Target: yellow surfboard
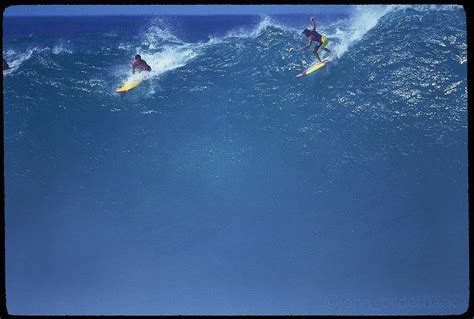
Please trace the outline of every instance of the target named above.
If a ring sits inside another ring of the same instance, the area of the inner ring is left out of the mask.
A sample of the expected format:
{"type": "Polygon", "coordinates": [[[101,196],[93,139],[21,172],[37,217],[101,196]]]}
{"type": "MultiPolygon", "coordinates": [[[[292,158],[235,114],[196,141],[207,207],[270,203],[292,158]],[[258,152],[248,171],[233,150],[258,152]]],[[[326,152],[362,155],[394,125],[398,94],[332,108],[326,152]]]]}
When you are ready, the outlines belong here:
{"type": "Polygon", "coordinates": [[[128,79],[124,85],[116,89],[115,93],[123,93],[127,92],[141,84],[147,77],[146,76],[144,73],[139,73],[133,75],[128,79]]]}
{"type": "Polygon", "coordinates": [[[295,76],[298,77],[302,77],[312,73],[318,70],[323,67],[329,62],[329,58],[326,58],[321,61],[323,62],[318,62],[315,64],[306,69],[297,75],[295,76]]]}
{"type": "Polygon", "coordinates": [[[136,80],[127,83],[121,87],[116,89],[115,93],[123,93],[127,92],[132,89],[138,86],[143,80],[136,80]]]}

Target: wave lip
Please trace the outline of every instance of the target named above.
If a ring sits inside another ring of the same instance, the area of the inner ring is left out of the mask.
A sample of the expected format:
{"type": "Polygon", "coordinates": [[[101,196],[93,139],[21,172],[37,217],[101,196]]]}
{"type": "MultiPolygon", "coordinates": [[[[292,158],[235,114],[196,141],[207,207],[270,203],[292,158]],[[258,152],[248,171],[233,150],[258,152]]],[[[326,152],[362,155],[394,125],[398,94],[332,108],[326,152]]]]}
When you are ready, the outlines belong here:
{"type": "Polygon", "coordinates": [[[342,21],[345,25],[341,27],[336,26],[335,30],[332,34],[328,34],[328,37],[336,40],[336,42],[332,49],[336,58],[340,58],[348,51],[351,46],[361,40],[365,34],[375,27],[383,17],[389,13],[411,9],[422,12],[433,11],[449,11],[462,9],[462,6],[458,5],[365,5],[361,6],[354,6],[354,10],[351,15],[348,21],[342,21]]]}
{"type": "Polygon", "coordinates": [[[223,41],[224,40],[234,38],[244,39],[253,38],[257,38],[261,36],[267,32],[272,28],[278,29],[282,31],[290,32],[294,32],[296,30],[284,25],[279,23],[268,15],[261,15],[260,17],[261,19],[257,25],[253,27],[241,27],[233,29],[227,32],[223,37],[211,38],[212,39],[223,41]]]}
{"type": "Polygon", "coordinates": [[[334,34],[329,35],[337,40],[336,44],[331,48],[337,58],[341,58],[353,44],[361,40],[366,33],[376,26],[379,20],[386,14],[392,10],[391,6],[381,5],[368,5],[366,6],[356,6],[354,12],[349,19],[345,28],[343,29],[337,28],[334,34]]]}
{"type": "Polygon", "coordinates": [[[151,50],[159,48],[162,44],[181,44],[185,43],[174,34],[170,30],[170,26],[163,21],[161,18],[156,18],[152,20],[150,25],[146,31],[144,36],[143,43],[147,48],[151,50]]]}
{"type": "Polygon", "coordinates": [[[3,56],[9,65],[10,67],[9,69],[4,71],[4,74],[11,74],[18,70],[22,64],[29,60],[36,55],[41,54],[47,53],[51,53],[55,55],[64,54],[72,54],[74,53],[70,46],[63,41],[59,41],[58,43],[52,46],[40,47],[35,47],[29,48],[22,52],[17,51],[12,49],[9,49],[3,52],[3,56]]]}

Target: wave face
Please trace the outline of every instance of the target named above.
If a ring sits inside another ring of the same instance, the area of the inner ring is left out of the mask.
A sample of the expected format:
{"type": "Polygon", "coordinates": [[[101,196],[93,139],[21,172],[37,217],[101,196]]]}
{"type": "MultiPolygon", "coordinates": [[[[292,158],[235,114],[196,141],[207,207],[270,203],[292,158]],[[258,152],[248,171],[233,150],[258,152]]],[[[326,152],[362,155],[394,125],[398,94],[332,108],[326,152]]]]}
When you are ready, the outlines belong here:
{"type": "Polygon", "coordinates": [[[4,73],[4,118],[7,278],[8,309],[13,313],[82,314],[85,304],[91,313],[159,314],[448,314],[464,312],[467,302],[467,55],[466,18],[463,8],[442,6],[356,6],[349,15],[317,16],[319,30],[329,38],[328,48],[333,50],[333,62],[310,76],[296,79],[295,75],[314,62],[310,51],[295,51],[306,43],[300,32],[309,25],[307,16],[206,16],[30,18],[4,18],[4,56],[13,68],[4,73]],[[420,302],[411,307],[396,304],[388,308],[355,301],[350,308],[342,301],[355,295],[363,298],[436,296],[454,298],[453,306],[432,309],[420,302]],[[113,92],[130,77],[131,60],[138,52],[153,68],[147,81],[122,96],[113,92]],[[324,301],[330,292],[339,299],[336,307],[324,301]],[[43,288],[41,299],[31,286],[43,288]]]}

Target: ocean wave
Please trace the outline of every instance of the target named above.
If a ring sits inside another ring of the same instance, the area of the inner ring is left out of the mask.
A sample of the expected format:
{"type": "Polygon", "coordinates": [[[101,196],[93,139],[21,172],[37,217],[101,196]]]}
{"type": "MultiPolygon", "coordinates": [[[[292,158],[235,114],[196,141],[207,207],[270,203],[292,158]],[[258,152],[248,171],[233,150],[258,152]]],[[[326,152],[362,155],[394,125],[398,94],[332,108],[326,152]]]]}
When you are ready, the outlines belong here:
{"type": "Polygon", "coordinates": [[[328,37],[335,39],[335,45],[331,49],[336,58],[340,58],[348,51],[351,46],[361,40],[367,32],[374,28],[383,16],[392,10],[390,6],[380,5],[369,5],[365,6],[356,6],[354,11],[348,21],[344,21],[345,25],[342,29],[341,27],[336,27],[332,34],[328,34],[328,37]]]}
{"type": "Polygon", "coordinates": [[[119,35],[115,32],[110,31],[112,32],[107,32],[103,33],[104,36],[109,37],[116,37],[119,35]]]}
{"type": "MultiPolygon", "coordinates": [[[[155,18],[146,29],[143,35],[139,37],[140,44],[135,45],[134,53],[139,55],[151,66],[152,71],[142,74],[134,74],[130,75],[130,66],[122,67],[115,71],[115,75],[120,78],[124,79],[124,83],[132,81],[141,78],[150,79],[159,77],[165,73],[183,67],[202,53],[204,48],[220,43],[220,40],[210,39],[206,42],[188,43],[178,38],[172,31],[171,23],[161,18],[155,18]]],[[[122,50],[131,51],[134,46],[132,43],[122,43],[117,47],[122,50]]],[[[152,87],[150,92],[154,92],[152,87]]]]}
{"type": "Polygon", "coordinates": [[[145,54],[144,58],[148,60],[153,67],[150,73],[152,76],[156,76],[160,75],[164,73],[186,65],[190,61],[195,58],[198,54],[197,52],[188,46],[184,45],[185,46],[165,46],[161,52],[154,54],[145,54]]]}
{"type": "Polygon", "coordinates": [[[118,49],[122,50],[129,51],[132,49],[132,45],[128,43],[121,43],[118,45],[118,49]]]}
{"type": "Polygon", "coordinates": [[[261,35],[263,33],[262,32],[266,31],[269,26],[276,26],[276,23],[268,16],[261,16],[261,19],[257,26],[248,28],[241,27],[233,30],[231,30],[223,37],[226,38],[254,38],[261,35]]]}
{"type": "MultiPolygon", "coordinates": [[[[73,52],[73,51],[70,46],[62,41],[52,47],[51,50],[52,53],[58,55],[56,54],[61,54],[65,53],[68,54],[72,54],[73,52]]],[[[67,42],[69,42],[68,40],[67,42]]]]}
{"type": "Polygon", "coordinates": [[[437,11],[449,11],[462,9],[462,6],[456,5],[365,5],[363,6],[355,6],[349,18],[337,21],[323,30],[327,32],[327,37],[334,41],[334,44],[331,48],[336,59],[342,57],[349,49],[353,45],[363,39],[365,34],[378,25],[379,21],[388,14],[400,11],[405,11],[409,9],[415,10],[420,12],[437,11]]]}
{"type": "Polygon", "coordinates": [[[156,52],[150,51],[140,51],[141,57],[151,66],[152,70],[144,74],[140,73],[130,74],[130,70],[129,67],[121,68],[117,77],[126,78],[124,83],[140,79],[149,80],[153,78],[157,78],[165,73],[184,66],[193,59],[199,55],[197,51],[188,45],[174,46],[167,45],[161,48],[161,50],[156,52]]]}
{"type": "Polygon", "coordinates": [[[160,17],[161,18],[154,18],[151,22],[144,34],[141,40],[142,42],[142,48],[153,50],[158,48],[162,45],[167,44],[182,44],[185,42],[179,38],[170,30],[172,29],[171,24],[160,17]]]}
{"type": "Polygon", "coordinates": [[[257,38],[262,36],[269,31],[273,30],[277,30],[285,32],[294,32],[297,30],[288,26],[283,25],[273,18],[267,15],[261,15],[259,23],[256,26],[248,28],[241,27],[236,29],[231,30],[223,37],[224,39],[233,38],[257,38]]]}
{"type": "Polygon", "coordinates": [[[390,5],[390,10],[395,11],[403,11],[408,9],[412,9],[420,12],[435,11],[451,11],[463,9],[463,5],[390,5]]]}
{"type": "Polygon", "coordinates": [[[23,63],[31,58],[34,52],[42,51],[42,49],[38,48],[34,48],[28,49],[24,52],[18,52],[14,50],[10,49],[5,52],[3,54],[8,63],[10,68],[6,70],[2,72],[6,75],[14,73],[23,63]]]}
{"type": "MultiPolygon", "coordinates": [[[[21,67],[24,63],[32,58],[37,55],[41,55],[51,53],[55,55],[66,54],[72,54],[73,52],[70,46],[63,41],[59,41],[58,43],[52,46],[38,47],[34,47],[23,50],[8,49],[3,52],[3,56],[6,60],[10,67],[9,70],[4,71],[4,74],[12,74],[21,67]]],[[[47,57],[43,57],[39,60],[41,64],[46,65],[45,58],[47,57]]]]}

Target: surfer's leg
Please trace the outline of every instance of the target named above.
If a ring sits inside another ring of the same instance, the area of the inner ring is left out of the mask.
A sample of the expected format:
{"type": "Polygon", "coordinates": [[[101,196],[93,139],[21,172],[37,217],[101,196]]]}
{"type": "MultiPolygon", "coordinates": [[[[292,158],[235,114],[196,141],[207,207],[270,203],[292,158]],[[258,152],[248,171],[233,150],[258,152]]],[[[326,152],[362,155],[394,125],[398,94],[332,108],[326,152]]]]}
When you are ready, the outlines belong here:
{"type": "Polygon", "coordinates": [[[322,42],[320,46],[320,50],[321,49],[329,53],[332,52],[327,48],[326,47],[326,46],[328,43],[327,37],[323,36],[322,37],[322,42]]]}
{"type": "Polygon", "coordinates": [[[316,46],[314,50],[313,51],[314,55],[316,56],[320,63],[321,62],[322,62],[320,57],[317,51],[318,51],[318,50],[321,45],[321,43],[317,48],[316,46]]]}

